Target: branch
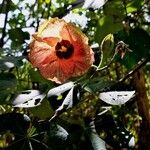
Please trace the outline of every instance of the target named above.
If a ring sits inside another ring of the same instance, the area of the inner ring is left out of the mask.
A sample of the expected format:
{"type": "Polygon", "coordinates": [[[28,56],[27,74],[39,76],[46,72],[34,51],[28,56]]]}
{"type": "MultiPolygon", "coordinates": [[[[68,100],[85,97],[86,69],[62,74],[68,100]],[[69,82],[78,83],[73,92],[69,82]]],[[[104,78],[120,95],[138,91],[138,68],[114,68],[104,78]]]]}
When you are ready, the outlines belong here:
{"type": "Polygon", "coordinates": [[[4,26],[2,30],[2,36],[0,40],[0,47],[2,48],[4,44],[4,39],[6,35],[6,28],[8,16],[9,8],[9,2],[11,1],[6,1],[6,11],[4,23],[4,26]]]}
{"type": "Polygon", "coordinates": [[[142,22],[143,25],[150,25],[150,22],[142,22]]]}
{"type": "Polygon", "coordinates": [[[118,83],[122,83],[127,79],[130,77],[141,68],[146,65],[146,63],[150,61],[150,55],[148,55],[148,57],[142,61],[139,62],[137,66],[124,77],[119,80],[118,83]]]}
{"type": "Polygon", "coordinates": [[[2,4],[0,6],[0,14],[1,14],[4,7],[4,4],[5,0],[3,0],[2,4]]]}

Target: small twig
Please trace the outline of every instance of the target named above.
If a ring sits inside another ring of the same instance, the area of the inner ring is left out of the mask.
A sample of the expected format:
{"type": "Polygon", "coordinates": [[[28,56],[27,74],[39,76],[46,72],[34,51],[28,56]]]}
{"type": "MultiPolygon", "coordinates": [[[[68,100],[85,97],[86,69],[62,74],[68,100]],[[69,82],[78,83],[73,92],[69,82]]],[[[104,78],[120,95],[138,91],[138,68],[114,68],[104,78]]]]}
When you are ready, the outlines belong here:
{"type": "Polygon", "coordinates": [[[128,15],[126,5],[126,0],[123,0],[123,3],[126,16],[128,15]]]}
{"type": "MultiPolygon", "coordinates": [[[[37,14],[36,21],[36,25],[37,23],[36,27],[36,31],[38,31],[38,27],[39,27],[40,20],[37,14]]],[[[37,8],[37,10],[35,11],[39,11],[39,5],[38,0],[36,0],[37,8]]]]}
{"type": "Polygon", "coordinates": [[[141,62],[142,61],[139,62],[137,66],[124,77],[119,80],[118,83],[121,83],[128,79],[130,77],[141,68],[146,65],[146,63],[150,61],[150,55],[148,55],[148,57],[141,62]]]}
{"type": "Polygon", "coordinates": [[[105,113],[111,109],[113,107],[109,106],[107,107],[100,107],[105,110],[103,110],[103,111],[97,114],[99,116],[105,113]]]}

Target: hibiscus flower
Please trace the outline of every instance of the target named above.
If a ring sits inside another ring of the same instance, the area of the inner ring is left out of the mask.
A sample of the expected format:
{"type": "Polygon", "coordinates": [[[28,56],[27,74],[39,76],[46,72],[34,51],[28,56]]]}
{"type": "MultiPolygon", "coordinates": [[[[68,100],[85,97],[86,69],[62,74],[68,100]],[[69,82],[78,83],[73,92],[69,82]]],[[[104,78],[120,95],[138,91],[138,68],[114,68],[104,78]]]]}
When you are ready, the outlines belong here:
{"type": "Polygon", "coordinates": [[[55,18],[48,20],[41,24],[37,32],[33,35],[33,39],[30,45],[29,59],[31,63],[32,63],[34,67],[38,68],[43,77],[47,79],[55,82],[60,84],[64,82],[70,78],[80,76],[86,73],[93,63],[94,61],[94,54],[92,50],[88,44],[88,39],[76,26],[71,23],[67,23],[62,19],[55,18]]]}

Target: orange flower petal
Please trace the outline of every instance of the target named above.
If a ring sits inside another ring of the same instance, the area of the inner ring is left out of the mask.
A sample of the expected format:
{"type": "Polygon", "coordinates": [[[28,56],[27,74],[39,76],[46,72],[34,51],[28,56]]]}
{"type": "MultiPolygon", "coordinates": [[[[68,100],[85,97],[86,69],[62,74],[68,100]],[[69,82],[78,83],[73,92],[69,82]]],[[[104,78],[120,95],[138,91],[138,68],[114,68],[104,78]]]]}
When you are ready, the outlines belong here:
{"type": "Polygon", "coordinates": [[[43,67],[44,68],[40,68],[40,71],[44,78],[45,77],[47,79],[52,80],[50,81],[54,81],[59,84],[65,81],[65,79],[63,75],[62,71],[60,67],[60,65],[58,61],[56,61],[48,65],[43,67]]]}
{"type": "Polygon", "coordinates": [[[29,59],[34,66],[37,67],[38,67],[46,63],[49,63],[57,59],[58,58],[54,56],[56,55],[51,55],[53,54],[51,50],[50,52],[50,47],[46,44],[42,42],[35,41],[30,45],[31,49],[31,50],[29,54],[29,59]]]}
{"type": "Polygon", "coordinates": [[[65,77],[66,76],[67,77],[68,75],[68,77],[72,75],[74,72],[74,62],[70,61],[62,61],[64,62],[60,62],[60,66],[65,77]]]}
{"type": "Polygon", "coordinates": [[[78,29],[80,28],[78,28],[74,25],[70,23],[66,23],[68,24],[65,24],[60,32],[61,37],[64,39],[68,40],[72,42],[79,41],[79,39],[82,41],[84,41],[84,44],[88,44],[88,38],[78,29]]]}
{"type": "Polygon", "coordinates": [[[46,79],[54,81],[57,83],[62,83],[69,79],[69,78],[82,75],[87,72],[89,68],[90,68],[94,61],[94,54],[92,50],[88,44],[88,38],[76,27],[72,24],[71,23],[67,23],[63,20],[61,19],[55,18],[48,21],[47,21],[40,26],[38,32],[34,35],[34,38],[30,45],[30,48],[29,59],[34,66],[38,68],[41,73],[46,79]]]}
{"type": "Polygon", "coordinates": [[[59,38],[55,37],[46,37],[42,38],[43,42],[45,42],[49,45],[51,46],[55,46],[60,40],[59,38]]]}

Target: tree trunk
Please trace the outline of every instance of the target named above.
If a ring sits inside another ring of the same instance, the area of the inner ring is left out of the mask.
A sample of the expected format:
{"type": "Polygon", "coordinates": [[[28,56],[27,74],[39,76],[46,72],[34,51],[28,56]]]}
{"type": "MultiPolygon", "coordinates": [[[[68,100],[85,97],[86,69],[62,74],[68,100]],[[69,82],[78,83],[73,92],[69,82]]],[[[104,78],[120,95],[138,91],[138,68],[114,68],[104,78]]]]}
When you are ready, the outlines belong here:
{"type": "Polygon", "coordinates": [[[143,69],[140,69],[140,70],[136,72],[133,76],[133,84],[135,89],[137,93],[136,99],[137,101],[138,110],[139,114],[142,118],[138,135],[138,149],[141,150],[150,150],[150,120],[149,107],[148,98],[146,92],[145,81],[143,69]]]}

